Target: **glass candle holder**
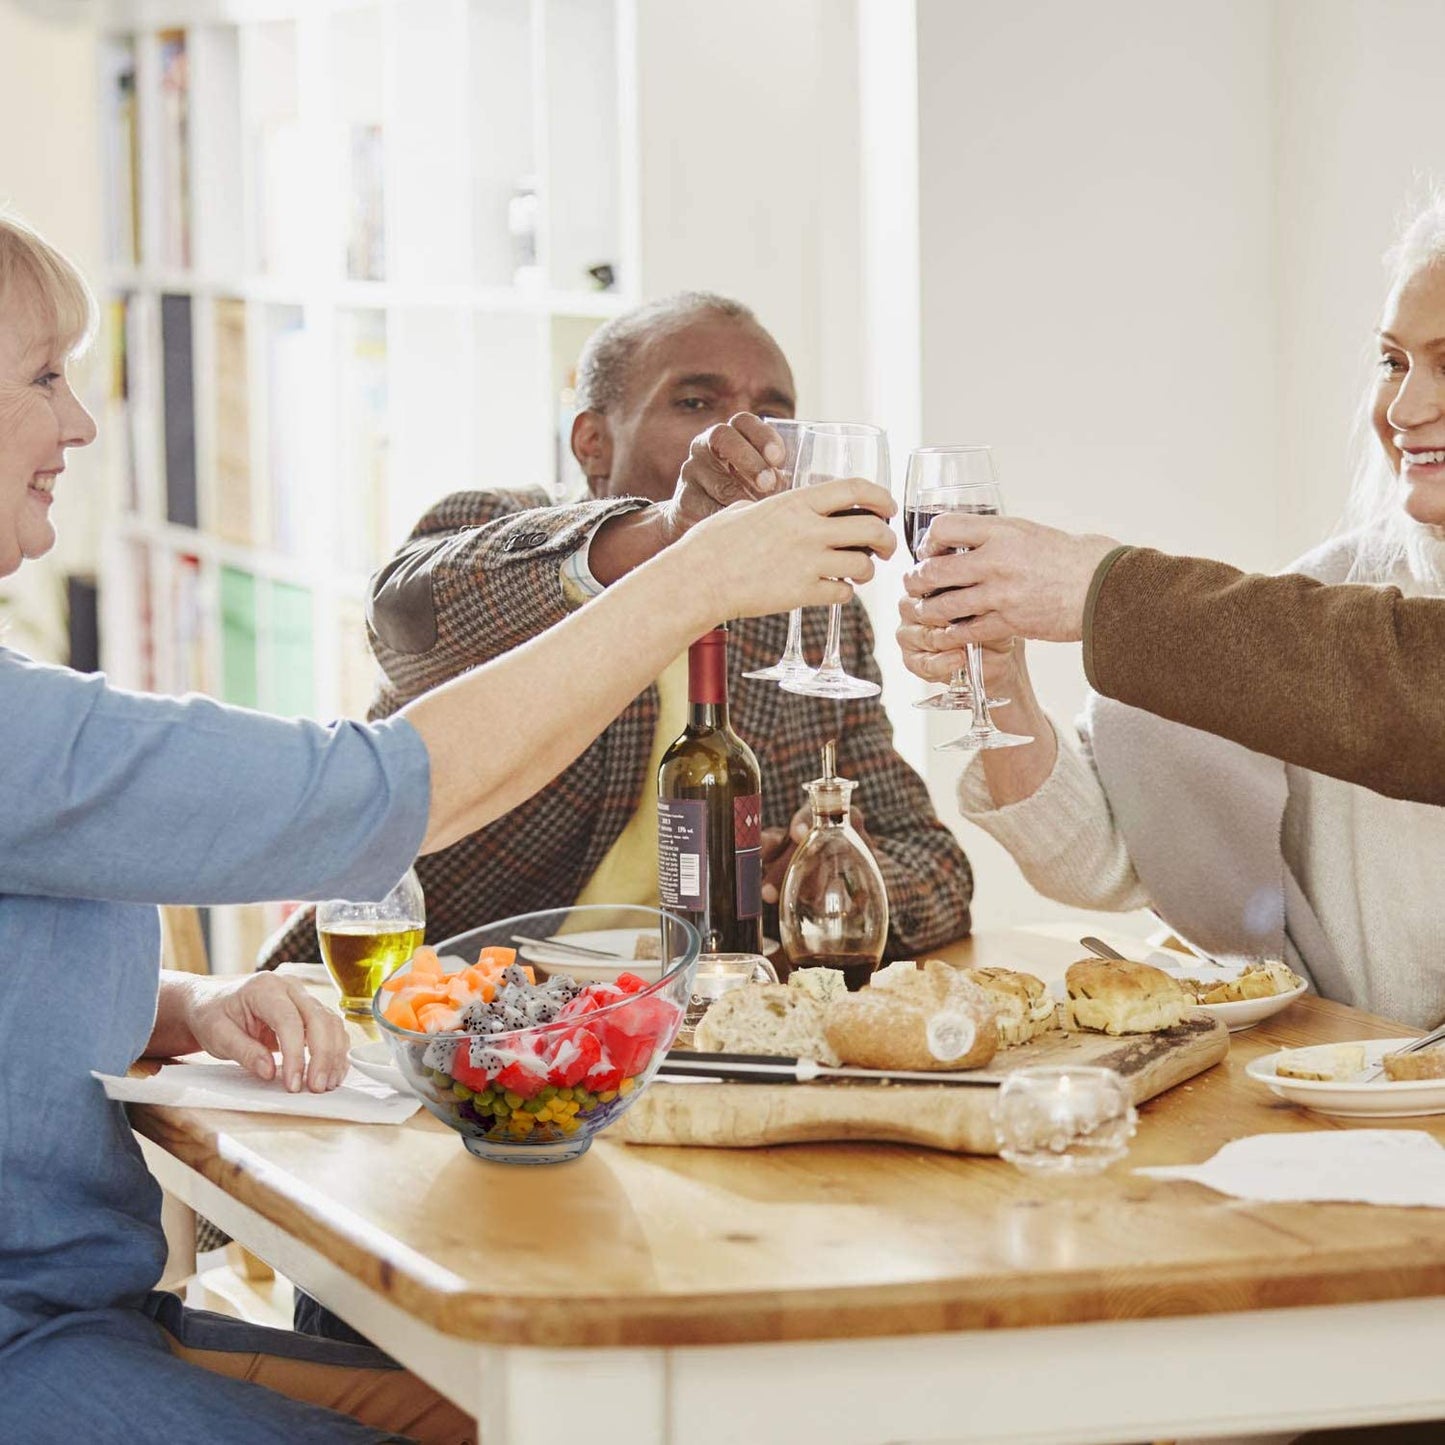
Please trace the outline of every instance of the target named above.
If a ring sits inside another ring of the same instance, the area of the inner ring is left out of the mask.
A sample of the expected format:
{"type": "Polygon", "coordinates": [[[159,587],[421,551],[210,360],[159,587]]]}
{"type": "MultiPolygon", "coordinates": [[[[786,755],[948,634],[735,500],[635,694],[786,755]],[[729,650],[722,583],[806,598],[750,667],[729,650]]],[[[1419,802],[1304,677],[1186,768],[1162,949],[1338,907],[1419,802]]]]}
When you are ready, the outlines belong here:
{"type": "Polygon", "coordinates": [[[775,983],[779,981],[772,964],[760,954],[742,953],[704,954],[699,956],[698,965],[678,1042],[685,1047],[692,1047],[694,1030],[709,1007],[727,992],[751,982],[775,983]]]}
{"type": "Polygon", "coordinates": [[[1124,1156],[1137,1127],[1137,1114],[1124,1079],[1113,1069],[1086,1066],[1058,1067],[1040,1066],[1013,1071],[1001,1085],[995,1102],[994,1119],[1001,1156],[1027,1172],[1088,1174],[1100,1171],[1124,1156]]]}

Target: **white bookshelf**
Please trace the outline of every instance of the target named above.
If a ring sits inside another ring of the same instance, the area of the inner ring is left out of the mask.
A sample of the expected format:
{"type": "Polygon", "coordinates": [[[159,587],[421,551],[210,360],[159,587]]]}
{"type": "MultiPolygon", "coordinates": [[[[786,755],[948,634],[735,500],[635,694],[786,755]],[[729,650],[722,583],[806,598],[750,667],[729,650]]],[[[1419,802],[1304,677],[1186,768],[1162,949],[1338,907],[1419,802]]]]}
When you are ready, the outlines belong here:
{"type": "MultiPolygon", "coordinates": [[[[638,297],[634,0],[192,0],[115,0],[107,6],[99,56],[109,241],[104,337],[113,379],[104,431],[107,521],[101,567],[104,667],[119,684],[167,692],[206,691],[230,701],[325,718],[362,712],[372,683],[361,618],[367,579],[431,502],[459,487],[560,486],[571,479],[559,439],[575,357],[592,329],[638,297]]],[[[218,968],[243,967],[270,918],[218,909],[212,939],[218,968]]]]}

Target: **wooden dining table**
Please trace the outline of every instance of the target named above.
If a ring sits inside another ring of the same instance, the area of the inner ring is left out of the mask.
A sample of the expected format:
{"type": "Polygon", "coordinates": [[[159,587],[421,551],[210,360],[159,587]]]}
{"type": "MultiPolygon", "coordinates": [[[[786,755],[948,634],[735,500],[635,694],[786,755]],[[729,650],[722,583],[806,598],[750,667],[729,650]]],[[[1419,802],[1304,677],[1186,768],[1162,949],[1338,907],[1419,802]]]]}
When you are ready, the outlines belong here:
{"type": "MultiPolygon", "coordinates": [[[[1228,1059],[1144,1105],[1128,1157],[1100,1174],[1081,1179],[1025,1175],[1005,1161],[887,1144],[807,1144],[748,1150],[638,1147],[601,1137],[579,1162],[535,1168],[486,1163],[469,1156],[454,1133],[423,1113],[403,1126],[369,1126],[256,1114],[132,1105],[132,1122],[159,1181],[475,1416],[485,1445],[882,1445],[886,1442],[1129,1442],[1445,1416],[1445,1215],[1426,1209],[1240,1202],[1193,1183],[1143,1178],[1137,1166],[1199,1162],[1242,1135],[1356,1127],[1282,1103],[1243,1073],[1247,1061],[1281,1047],[1409,1033],[1408,1029],[1308,995],[1250,1031],[1234,1035],[1228,1059]]],[[[1065,939],[1014,929],[982,934],[934,952],[954,962],[1010,966],[1056,977],[1081,951],[1065,939]]],[[[1424,1129],[1445,1142],[1445,1117],[1369,1121],[1369,1127],[1424,1129]]]]}

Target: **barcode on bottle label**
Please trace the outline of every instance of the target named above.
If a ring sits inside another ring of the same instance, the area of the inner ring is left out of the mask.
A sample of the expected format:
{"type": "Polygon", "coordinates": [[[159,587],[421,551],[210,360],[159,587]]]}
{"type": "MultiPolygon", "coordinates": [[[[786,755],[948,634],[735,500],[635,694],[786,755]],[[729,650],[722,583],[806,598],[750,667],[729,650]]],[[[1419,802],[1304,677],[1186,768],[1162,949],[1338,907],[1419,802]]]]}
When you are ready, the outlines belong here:
{"type": "Polygon", "coordinates": [[[706,908],[708,883],[706,852],[707,822],[707,804],[704,800],[660,799],[658,809],[659,898],[663,906],[701,912],[706,908]]]}
{"type": "Polygon", "coordinates": [[[701,856],[696,854],[681,854],[678,859],[679,875],[679,890],[682,894],[696,895],[700,892],[701,866],[701,856]]]}

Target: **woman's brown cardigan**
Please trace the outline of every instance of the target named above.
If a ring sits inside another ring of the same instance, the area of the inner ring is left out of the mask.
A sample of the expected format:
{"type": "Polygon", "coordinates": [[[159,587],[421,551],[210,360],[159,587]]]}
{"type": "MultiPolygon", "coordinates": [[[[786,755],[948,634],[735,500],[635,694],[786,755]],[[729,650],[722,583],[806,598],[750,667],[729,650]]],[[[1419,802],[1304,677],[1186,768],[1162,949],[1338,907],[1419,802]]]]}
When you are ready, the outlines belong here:
{"type": "Polygon", "coordinates": [[[1104,559],[1095,573],[1084,615],[1084,663],[1089,682],[1098,692],[1172,720],[1224,736],[1253,750],[1402,799],[1445,804],[1445,598],[1405,598],[1395,587],[1324,585],[1301,576],[1253,576],[1212,560],[1167,555],[1150,549],[1121,547],[1104,559]]]}

